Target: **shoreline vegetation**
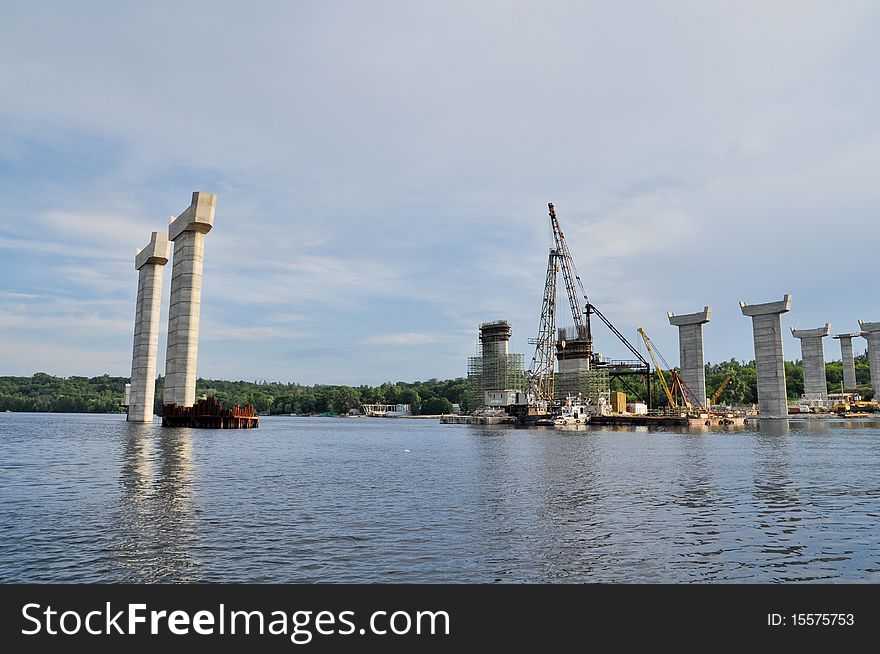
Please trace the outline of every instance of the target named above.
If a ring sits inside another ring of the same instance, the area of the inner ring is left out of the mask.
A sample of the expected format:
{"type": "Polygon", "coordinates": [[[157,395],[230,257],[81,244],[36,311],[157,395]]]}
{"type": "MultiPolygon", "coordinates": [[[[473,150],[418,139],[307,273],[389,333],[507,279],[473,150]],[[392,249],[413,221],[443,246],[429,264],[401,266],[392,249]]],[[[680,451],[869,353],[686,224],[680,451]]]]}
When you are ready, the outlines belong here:
{"type": "MultiPolygon", "coordinates": [[[[344,415],[351,409],[360,409],[362,404],[411,404],[413,416],[452,413],[452,404],[459,404],[464,412],[472,410],[473,396],[465,378],[408,382],[386,382],[378,386],[314,385],[261,381],[226,381],[199,378],[197,384],[196,397],[214,396],[225,406],[250,404],[262,415],[344,415]]],[[[121,413],[125,385],[130,378],[105,375],[90,378],[81,376],[59,377],[40,372],[28,377],[0,376],[0,412],[121,413]]],[[[729,361],[706,365],[707,388],[710,394],[731,374],[731,381],[719,399],[722,404],[747,405],[757,403],[756,376],[754,362],[729,361]]],[[[801,361],[786,361],[788,400],[797,401],[803,393],[803,369],[801,361]]],[[[856,356],[856,373],[860,391],[864,399],[873,398],[867,355],[856,356]]],[[[839,360],[825,363],[829,392],[839,392],[842,382],[842,365],[839,360]]],[[[160,414],[164,378],[157,379],[155,412],[160,414]]],[[[654,406],[661,406],[665,403],[659,383],[652,386],[654,406]]],[[[627,391],[614,383],[612,389],[627,391]]]]}

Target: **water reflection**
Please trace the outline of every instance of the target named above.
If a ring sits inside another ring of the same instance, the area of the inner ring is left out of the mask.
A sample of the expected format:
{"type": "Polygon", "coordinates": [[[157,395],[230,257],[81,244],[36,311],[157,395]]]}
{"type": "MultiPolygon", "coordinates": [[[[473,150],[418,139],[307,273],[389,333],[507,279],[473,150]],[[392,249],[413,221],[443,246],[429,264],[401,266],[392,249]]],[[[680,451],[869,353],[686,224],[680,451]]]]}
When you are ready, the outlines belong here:
{"type": "Polygon", "coordinates": [[[116,575],[129,582],[181,582],[197,580],[198,566],[191,551],[196,539],[196,516],[193,509],[193,472],[192,447],[193,431],[188,429],[165,429],[151,425],[126,423],[123,432],[124,445],[120,470],[121,505],[115,563],[119,569],[116,575]]]}
{"type": "Polygon", "coordinates": [[[770,436],[780,436],[788,434],[790,430],[789,420],[785,419],[761,419],[757,421],[761,433],[770,436]]]}
{"type": "Polygon", "coordinates": [[[797,474],[793,461],[799,457],[804,443],[780,437],[790,433],[789,420],[765,420],[760,422],[760,433],[756,443],[756,460],[754,481],[755,523],[760,535],[755,543],[761,567],[777,569],[776,581],[811,580],[797,577],[797,565],[806,554],[808,546],[800,532],[800,523],[806,518],[804,506],[805,501],[797,484],[794,480],[797,474]]]}

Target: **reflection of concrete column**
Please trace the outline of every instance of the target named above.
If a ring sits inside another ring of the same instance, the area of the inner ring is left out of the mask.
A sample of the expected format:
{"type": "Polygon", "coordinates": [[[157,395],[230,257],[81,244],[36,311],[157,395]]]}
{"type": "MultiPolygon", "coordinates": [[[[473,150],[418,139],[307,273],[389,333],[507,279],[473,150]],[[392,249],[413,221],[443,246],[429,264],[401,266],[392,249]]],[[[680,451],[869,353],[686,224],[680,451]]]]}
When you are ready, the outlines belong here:
{"type": "Polygon", "coordinates": [[[164,233],[152,232],[150,244],[136,253],[135,268],[139,273],[134,334],[131,379],[128,402],[128,420],[134,422],[153,422],[159,327],[163,271],[169,255],[169,241],[164,233]]]}
{"type": "Polygon", "coordinates": [[[880,396],[880,322],[866,322],[859,320],[859,326],[862,331],[861,336],[867,340],[868,344],[868,359],[870,368],[871,384],[873,390],[876,396],[880,396]]]}
{"type": "Polygon", "coordinates": [[[788,415],[781,319],[781,314],[790,311],[792,299],[787,293],[782,301],[762,304],[748,305],[744,302],[739,302],[743,315],[753,317],[753,333],[757,374],[757,384],[760,418],[782,418],[788,415]]]}
{"type": "Polygon", "coordinates": [[[680,363],[682,379],[689,390],[692,396],[689,400],[703,406],[707,403],[702,325],[710,321],[712,308],[707,305],[702,312],[690,314],[676,315],[671,312],[667,313],[670,324],[679,327],[680,363]]]}
{"type": "Polygon", "coordinates": [[[857,386],[852,339],[860,334],[840,334],[832,337],[840,341],[844,389],[851,390],[857,386]]]}
{"type": "Polygon", "coordinates": [[[215,194],[194,192],[191,205],[169,225],[169,239],[174,241],[166,362],[166,373],[163,402],[189,406],[195,403],[195,393],[204,245],[205,234],[213,227],[216,199],[215,194]]]}
{"type": "Polygon", "coordinates": [[[800,339],[804,372],[804,395],[811,399],[827,399],[827,385],[823,338],[829,335],[831,327],[830,323],[826,323],[825,327],[800,331],[791,326],[792,335],[796,338],[800,339]]]}

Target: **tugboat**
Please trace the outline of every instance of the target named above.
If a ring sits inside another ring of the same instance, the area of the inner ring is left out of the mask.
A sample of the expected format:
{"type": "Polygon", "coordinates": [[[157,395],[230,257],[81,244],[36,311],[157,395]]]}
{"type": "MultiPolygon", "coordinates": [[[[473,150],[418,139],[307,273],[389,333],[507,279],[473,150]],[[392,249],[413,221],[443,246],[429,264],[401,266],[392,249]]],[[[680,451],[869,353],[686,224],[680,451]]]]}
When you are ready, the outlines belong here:
{"type": "Polygon", "coordinates": [[[584,402],[581,396],[574,396],[568,395],[559,407],[554,407],[553,413],[550,417],[536,421],[536,425],[547,426],[585,425],[590,421],[590,408],[588,404],[584,402]]]}

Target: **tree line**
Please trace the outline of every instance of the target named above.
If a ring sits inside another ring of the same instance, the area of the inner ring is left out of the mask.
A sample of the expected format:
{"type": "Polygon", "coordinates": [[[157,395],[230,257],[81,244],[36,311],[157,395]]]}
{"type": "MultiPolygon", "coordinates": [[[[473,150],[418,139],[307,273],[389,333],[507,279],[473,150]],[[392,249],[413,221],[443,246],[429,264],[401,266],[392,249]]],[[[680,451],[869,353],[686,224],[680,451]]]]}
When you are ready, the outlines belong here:
{"type": "MultiPolygon", "coordinates": [[[[214,396],[225,406],[252,404],[260,414],[288,415],[342,414],[366,404],[410,404],[413,414],[432,415],[452,412],[452,404],[459,404],[464,412],[473,409],[476,400],[465,377],[447,380],[434,379],[412,382],[386,382],[378,386],[314,385],[260,381],[197,380],[196,396],[214,396]]],[[[94,377],[57,377],[40,372],[28,377],[0,376],[0,411],[31,412],[121,413],[125,385],[130,378],[105,375],[94,377]]],[[[722,404],[745,405],[757,403],[757,377],[754,363],[732,360],[706,366],[707,389],[710,397],[729,375],[732,379],[718,400],[722,404]]],[[[803,394],[803,367],[801,361],[790,361],[785,363],[788,397],[793,401],[803,394]]],[[[867,399],[873,398],[867,355],[856,356],[856,376],[862,396],[867,399]]],[[[841,361],[826,362],[826,375],[830,393],[840,390],[843,378],[841,361]]],[[[634,397],[633,389],[645,393],[644,384],[638,377],[627,379],[628,388],[615,379],[612,387],[634,397]]],[[[655,371],[652,386],[652,402],[654,406],[664,406],[666,401],[655,371]]],[[[160,415],[164,378],[158,377],[154,411],[160,415]]]]}
{"type": "MultiPolygon", "coordinates": [[[[468,386],[465,378],[408,382],[387,382],[377,386],[315,385],[309,386],[293,383],[213,380],[199,378],[196,387],[196,397],[214,396],[225,406],[250,404],[259,412],[279,415],[296,414],[342,414],[366,404],[409,404],[414,414],[432,415],[452,412],[454,402],[468,411],[468,386]]],[[[57,377],[40,372],[30,377],[0,376],[0,411],[30,412],[123,413],[124,389],[130,378],[105,375],[90,378],[77,376],[57,377]]],[[[164,378],[160,376],[157,380],[154,411],[161,414],[164,378]]]]}

